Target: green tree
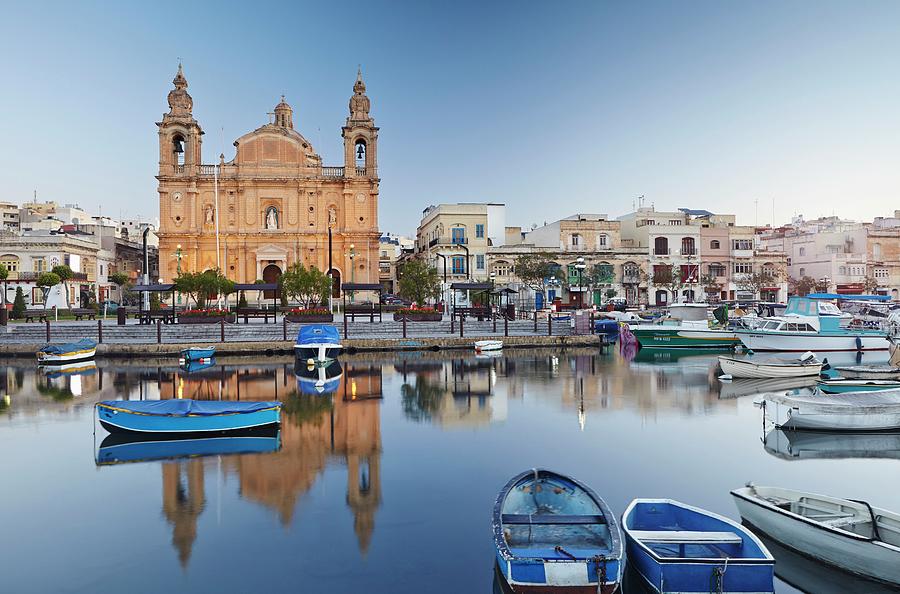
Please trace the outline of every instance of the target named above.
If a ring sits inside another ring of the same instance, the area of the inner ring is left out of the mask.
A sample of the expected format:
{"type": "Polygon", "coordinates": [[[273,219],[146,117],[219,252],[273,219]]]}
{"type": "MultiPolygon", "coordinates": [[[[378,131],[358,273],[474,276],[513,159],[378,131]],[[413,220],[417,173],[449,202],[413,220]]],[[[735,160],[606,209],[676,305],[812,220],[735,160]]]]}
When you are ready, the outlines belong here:
{"type": "Polygon", "coordinates": [[[174,280],[174,287],[177,292],[187,295],[195,304],[199,306],[198,295],[198,281],[197,274],[186,271],[182,271],[174,280]]]}
{"type": "Polygon", "coordinates": [[[295,262],[283,273],[279,279],[281,294],[285,300],[289,298],[298,301],[301,307],[308,308],[320,305],[327,300],[331,287],[331,278],[314,266],[307,268],[300,262],[295,262]]]}
{"type": "Polygon", "coordinates": [[[789,287],[791,292],[796,295],[804,296],[816,290],[819,283],[813,278],[808,276],[804,276],[799,279],[789,278],[789,287]]]}
{"type": "Polygon", "coordinates": [[[762,288],[779,284],[782,277],[781,272],[772,266],[763,266],[758,271],[735,276],[734,280],[737,287],[745,291],[753,293],[754,297],[758,297],[762,288]]]}
{"type": "Polygon", "coordinates": [[[684,284],[681,277],[681,270],[671,265],[659,265],[654,267],[651,277],[651,283],[656,286],[664,288],[671,292],[673,297],[672,302],[677,303],[680,297],[680,289],[684,284]]]}
{"type": "Polygon", "coordinates": [[[35,284],[42,289],[43,295],[43,304],[44,308],[46,310],[49,293],[51,288],[61,283],[60,277],[54,272],[46,272],[39,275],[35,284]]]}
{"type": "Polygon", "coordinates": [[[26,308],[26,305],[23,291],[21,286],[17,287],[12,310],[12,318],[18,319],[24,316],[26,308]]]}
{"type": "Polygon", "coordinates": [[[108,276],[108,280],[113,283],[117,287],[119,296],[119,302],[120,306],[124,304],[124,293],[123,288],[129,281],[129,277],[124,273],[120,272],[116,272],[108,276]]]}
{"type": "Polygon", "coordinates": [[[514,266],[515,275],[523,285],[546,297],[545,289],[547,281],[553,277],[563,281],[561,269],[553,260],[550,253],[545,252],[536,252],[518,255],[515,259],[514,266]]]}
{"type": "Polygon", "coordinates": [[[63,289],[65,296],[65,300],[67,309],[71,310],[71,305],[68,287],[68,281],[74,278],[74,273],[68,265],[64,264],[59,264],[61,265],[54,266],[51,272],[59,278],[59,282],[63,285],[63,289]]]}
{"type": "Polygon", "coordinates": [[[424,305],[428,299],[438,299],[441,293],[440,278],[438,270],[422,260],[410,260],[403,266],[403,274],[399,281],[399,292],[400,296],[418,305],[424,305]]]}

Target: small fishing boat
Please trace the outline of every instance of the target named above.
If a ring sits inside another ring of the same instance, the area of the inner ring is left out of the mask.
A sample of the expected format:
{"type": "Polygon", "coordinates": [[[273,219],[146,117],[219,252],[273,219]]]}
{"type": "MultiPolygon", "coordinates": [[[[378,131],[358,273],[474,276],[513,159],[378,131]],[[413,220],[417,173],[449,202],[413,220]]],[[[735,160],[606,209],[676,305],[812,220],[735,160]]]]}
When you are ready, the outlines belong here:
{"type": "Polygon", "coordinates": [[[624,567],[623,548],[619,527],[614,516],[604,501],[589,488],[572,478],[545,469],[533,469],[513,477],[501,490],[494,505],[492,526],[498,567],[513,592],[540,593],[612,594],[620,587],[624,567]]]}
{"type": "Polygon", "coordinates": [[[849,379],[884,380],[900,380],[900,367],[895,367],[891,365],[858,365],[854,366],[839,366],[835,367],[842,377],[849,379]]]}
{"type": "Polygon", "coordinates": [[[840,394],[852,392],[864,392],[900,389],[900,381],[896,380],[865,380],[837,378],[835,379],[822,379],[817,381],[817,386],[820,391],[827,394],[840,394]]]}
{"type": "Polygon", "coordinates": [[[180,350],[180,358],[186,362],[199,361],[206,359],[211,359],[215,353],[215,346],[209,346],[205,347],[192,347],[180,350]]]}
{"type": "Polygon", "coordinates": [[[818,393],[814,394],[772,393],[763,395],[762,403],[765,415],[778,427],[789,429],[831,431],[885,431],[900,430],[900,390],[884,390],[875,392],[858,392],[835,395],[818,393]]]}
{"type": "Polygon", "coordinates": [[[824,363],[818,360],[813,353],[808,352],[798,359],[781,359],[772,357],[759,359],[755,357],[743,358],[738,358],[726,356],[719,356],[718,361],[723,373],[731,378],[788,378],[818,376],[821,372],[824,363]]]}
{"type": "Polygon", "coordinates": [[[724,593],[739,592],[774,593],[774,558],[755,535],[734,521],[710,512],[668,499],[635,499],[623,514],[622,527],[626,542],[628,563],[633,566],[653,591],[661,593],[707,593],[711,591],[724,593]]]}
{"type": "Polygon", "coordinates": [[[893,584],[900,584],[900,514],[874,507],[866,502],[773,487],[751,485],[731,491],[742,519],[770,537],[795,550],[848,572],[893,584]]]}
{"type": "Polygon", "coordinates": [[[476,352],[498,351],[503,348],[503,340],[486,339],[488,340],[483,340],[475,341],[474,345],[476,352]]]}
{"type": "Polygon", "coordinates": [[[96,456],[95,462],[98,466],[113,465],[125,463],[142,462],[223,455],[266,453],[277,452],[280,448],[279,432],[275,429],[261,431],[257,434],[235,437],[209,437],[194,439],[158,439],[154,436],[149,439],[142,435],[110,434],[101,443],[96,456]]]}
{"type": "Polygon", "coordinates": [[[302,360],[310,360],[324,362],[332,360],[339,356],[342,349],[339,332],[336,326],[323,324],[309,324],[300,327],[294,347],[296,357],[302,360]]]}
{"type": "Polygon", "coordinates": [[[71,363],[88,360],[95,357],[97,342],[85,338],[73,343],[68,343],[48,344],[36,352],[36,356],[39,364],[46,365],[58,365],[66,363],[71,363]]]}
{"type": "Polygon", "coordinates": [[[126,401],[101,401],[95,405],[102,427],[111,433],[139,433],[172,436],[193,436],[235,434],[275,427],[280,424],[281,402],[201,401],[186,399],[126,401]]]}
{"type": "Polygon", "coordinates": [[[685,303],[681,304],[671,304],[668,309],[668,316],[653,323],[628,323],[631,332],[642,348],[654,348],[723,349],[731,350],[740,343],[734,332],[721,326],[712,327],[708,319],[708,305],[703,303],[685,303]]]}
{"type": "Polygon", "coordinates": [[[865,433],[812,431],[797,431],[781,429],[773,429],[766,434],[764,440],[764,448],[771,455],[786,460],[825,459],[858,459],[879,458],[900,460],[900,433],[869,432],[865,433]]]}

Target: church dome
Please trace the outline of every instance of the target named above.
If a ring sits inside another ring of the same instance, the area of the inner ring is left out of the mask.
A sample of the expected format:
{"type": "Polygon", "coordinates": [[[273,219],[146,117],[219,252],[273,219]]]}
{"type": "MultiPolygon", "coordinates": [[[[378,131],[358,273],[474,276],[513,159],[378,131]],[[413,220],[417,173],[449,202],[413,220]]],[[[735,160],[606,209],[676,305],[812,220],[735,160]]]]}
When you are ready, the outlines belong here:
{"type": "Polygon", "coordinates": [[[281,100],[274,110],[275,118],[275,125],[281,127],[293,129],[292,115],[293,111],[290,105],[286,103],[284,95],[282,95],[281,100]]]}

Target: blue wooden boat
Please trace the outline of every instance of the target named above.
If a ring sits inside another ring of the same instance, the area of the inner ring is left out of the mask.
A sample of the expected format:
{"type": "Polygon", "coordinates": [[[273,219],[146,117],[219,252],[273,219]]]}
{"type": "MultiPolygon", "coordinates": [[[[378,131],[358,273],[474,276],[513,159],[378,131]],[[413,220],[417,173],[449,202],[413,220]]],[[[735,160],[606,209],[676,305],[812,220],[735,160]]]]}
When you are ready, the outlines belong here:
{"type": "Polygon", "coordinates": [[[215,353],[215,346],[209,346],[205,347],[192,347],[180,350],[180,358],[186,362],[199,361],[206,359],[211,359],[215,353]]]}
{"type": "Polygon", "coordinates": [[[86,338],[73,343],[69,343],[47,344],[36,352],[36,356],[39,364],[46,365],[61,365],[93,359],[96,353],[97,342],[86,338]]]}
{"type": "Polygon", "coordinates": [[[299,359],[323,362],[335,359],[340,353],[342,349],[339,332],[336,326],[324,324],[309,324],[300,327],[294,348],[295,354],[299,359]]]}
{"type": "Polygon", "coordinates": [[[620,587],[624,565],[622,540],[616,519],[604,501],[586,486],[574,479],[545,469],[532,469],[513,477],[499,493],[493,511],[493,532],[498,568],[514,593],[560,592],[584,594],[611,594],[620,587]]]}
{"type": "Polygon", "coordinates": [[[211,435],[240,434],[280,425],[281,402],[271,402],[199,401],[188,399],[133,401],[103,401],[96,404],[101,425],[111,433],[139,433],[183,437],[211,435]]]}
{"type": "Polygon", "coordinates": [[[161,440],[155,437],[147,439],[140,435],[112,434],[107,436],[101,444],[96,456],[96,465],[112,465],[125,463],[154,461],[222,455],[232,455],[277,452],[280,448],[279,431],[261,431],[256,434],[245,436],[208,437],[193,439],[177,439],[161,440]]]}
{"type": "Polygon", "coordinates": [[[896,380],[883,380],[835,378],[818,380],[817,385],[820,391],[827,394],[840,394],[858,392],[868,392],[884,390],[895,390],[900,389],[900,381],[896,380]]]}
{"type": "Polygon", "coordinates": [[[653,591],[663,593],[774,593],[774,558],[755,535],[736,522],[710,512],[668,499],[635,499],[625,510],[622,523],[629,563],[653,591]]]}

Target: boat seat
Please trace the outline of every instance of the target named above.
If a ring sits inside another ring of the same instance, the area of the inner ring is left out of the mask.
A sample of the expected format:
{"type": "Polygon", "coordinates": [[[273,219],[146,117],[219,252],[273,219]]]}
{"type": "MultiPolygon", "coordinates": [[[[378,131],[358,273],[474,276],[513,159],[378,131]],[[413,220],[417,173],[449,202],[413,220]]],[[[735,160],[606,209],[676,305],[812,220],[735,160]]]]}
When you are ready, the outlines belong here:
{"type": "Polygon", "coordinates": [[[518,514],[501,514],[501,520],[503,524],[536,525],[564,525],[587,524],[607,524],[603,515],[564,515],[544,514],[540,515],[518,514]]]}
{"type": "Polygon", "coordinates": [[[709,544],[741,544],[743,541],[739,535],[733,532],[680,531],[651,531],[633,530],[629,532],[636,539],[646,543],[674,543],[709,544]]]}

